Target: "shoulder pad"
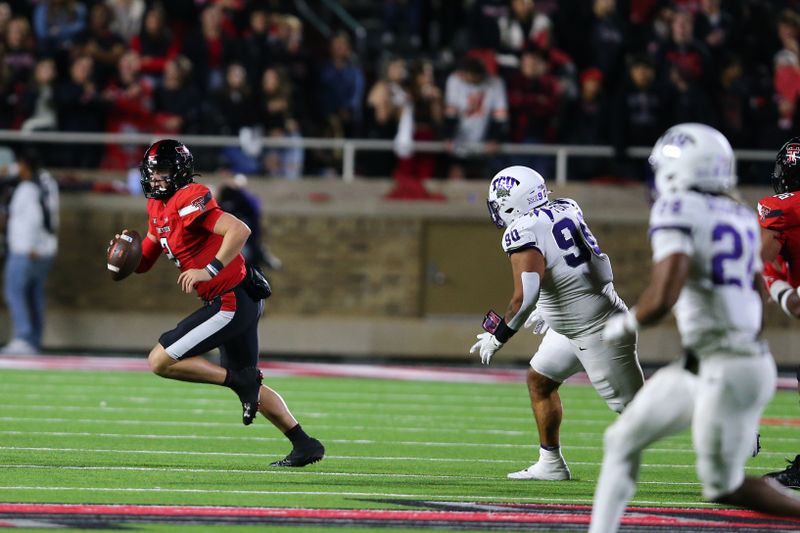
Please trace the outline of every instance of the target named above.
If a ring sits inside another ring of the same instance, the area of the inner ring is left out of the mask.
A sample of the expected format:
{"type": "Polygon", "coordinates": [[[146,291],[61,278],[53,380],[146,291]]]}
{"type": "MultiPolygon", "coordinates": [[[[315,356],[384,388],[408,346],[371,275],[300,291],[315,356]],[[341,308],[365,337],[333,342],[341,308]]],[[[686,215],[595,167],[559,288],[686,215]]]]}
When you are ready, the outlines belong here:
{"type": "Polygon", "coordinates": [[[192,183],[178,190],[175,195],[175,207],[181,217],[196,213],[201,213],[216,205],[211,192],[209,188],[202,184],[192,183]]]}
{"type": "Polygon", "coordinates": [[[757,207],[758,213],[759,223],[761,227],[780,231],[788,227],[799,225],[800,219],[800,194],[792,193],[784,193],[776,195],[765,197],[760,200],[757,207]]]}
{"type": "Polygon", "coordinates": [[[537,220],[537,215],[532,212],[516,219],[504,232],[501,244],[504,251],[508,254],[530,248],[539,248],[535,232],[535,228],[537,220]]]}
{"type": "Polygon", "coordinates": [[[702,212],[702,206],[695,205],[700,198],[695,194],[690,194],[685,191],[680,191],[659,196],[651,208],[649,233],[651,234],[655,231],[663,229],[673,229],[691,233],[692,225],[692,216],[698,212],[702,212]]]}

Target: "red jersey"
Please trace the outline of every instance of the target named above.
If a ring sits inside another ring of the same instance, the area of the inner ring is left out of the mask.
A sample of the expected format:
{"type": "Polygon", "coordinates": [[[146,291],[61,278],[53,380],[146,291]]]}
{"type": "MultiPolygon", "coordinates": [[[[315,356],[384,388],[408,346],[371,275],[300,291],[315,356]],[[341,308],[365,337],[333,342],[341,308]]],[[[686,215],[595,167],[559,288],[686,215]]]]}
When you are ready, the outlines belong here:
{"type": "MultiPolygon", "coordinates": [[[[221,245],[223,236],[213,233],[213,228],[223,212],[207,187],[197,183],[192,183],[180,189],[167,200],[149,199],[147,205],[149,220],[148,228],[150,233],[158,239],[163,251],[178,267],[182,272],[191,269],[202,269],[213,260],[221,245]]],[[[211,280],[197,283],[195,288],[202,299],[209,300],[233,288],[243,280],[245,275],[245,266],[243,256],[239,254],[211,280]]]]}
{"type": "Polygon", "coordinates": [[[769,229],[777,232],[777,237],[781,245],[781,249],[775,265],[766,263],[764,273],[768,287],[778,278],[788,282],[793,287],[800,287],[800,192],[795,193],[790,192],[763,198],[758,204],[759,222],[762,228],[769,229]]]}

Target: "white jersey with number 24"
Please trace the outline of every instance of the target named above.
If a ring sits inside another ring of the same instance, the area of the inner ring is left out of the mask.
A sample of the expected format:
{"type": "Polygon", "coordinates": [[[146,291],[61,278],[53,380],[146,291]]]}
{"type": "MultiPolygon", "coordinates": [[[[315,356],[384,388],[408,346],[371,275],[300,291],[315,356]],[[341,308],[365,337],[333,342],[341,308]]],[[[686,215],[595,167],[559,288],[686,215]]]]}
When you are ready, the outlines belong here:
{"type": "Polygon", "coordinates": [[[736,354],[747,355],[760,353],[764,350],[759,335],[762,319],[762,301],[753,277],[762,270],[760,255],[760,230],[756,214],[752,209],[725,195],[715,195],[693,191],[682,191],[661,196],[652,207],[650,221],[651,244],[654,264],[674,253],[684,253],[691,257],[691,271],[677,303],[673,308],[684,347],[692,350],[699,356],[714,354],[736,354]]]}

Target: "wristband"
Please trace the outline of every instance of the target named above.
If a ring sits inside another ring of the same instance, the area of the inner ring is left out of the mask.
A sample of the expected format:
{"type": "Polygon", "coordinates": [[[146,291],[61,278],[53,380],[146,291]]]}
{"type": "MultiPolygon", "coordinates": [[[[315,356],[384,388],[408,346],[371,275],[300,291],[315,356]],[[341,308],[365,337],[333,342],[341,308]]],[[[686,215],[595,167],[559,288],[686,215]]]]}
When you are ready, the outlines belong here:
{"type": "Polygon", "coordinates": [[[792,288],[790,284],[783,280],[778,279],[774,281],[770,284],[768,288],[769,294],[773,301],[780,304],[781,300],[786,294],[791,292],[792,288]]]}
{"type": "Polygon", "coordinates": [[[788,300],[792,294],[797,294],[800,298],[800,289],[795,289],[790,287],[789,289],[784,291],[779,297],[780,298],[778,302],[781,308],[788,317],[794,318],[798,318],[788,307],[788,300]]]}
{"type": "Polygon", "coordinates": [[[500,342],[504,344],[514,335],[517,331],[509,327],[504,319],[502,319],[494,333],[495,338],[500,342]]]}
{"type": "Polygon", "coordinates": [[[215,258],[204,268],[210,275],[213,278],[218,275],[220,271],[225,267],[220,260],[215,258]]]}
{"type": "Polygon", "coordinates": [[[483,326],[484,330],[492,334],[499,342],[504,343],[508,341],[517,331],[509,327],[504,319],[498,315],[495,311],[491,310],[485,315],[483,326]]]}

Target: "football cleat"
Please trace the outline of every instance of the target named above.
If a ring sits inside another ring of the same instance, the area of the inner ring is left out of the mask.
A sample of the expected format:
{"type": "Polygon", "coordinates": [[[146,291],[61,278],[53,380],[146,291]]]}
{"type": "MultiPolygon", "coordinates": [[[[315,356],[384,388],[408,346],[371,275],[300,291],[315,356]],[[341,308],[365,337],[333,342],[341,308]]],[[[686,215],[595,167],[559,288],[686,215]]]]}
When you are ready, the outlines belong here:
{"type": "Polygon", "coordinates": [[[568,467],[565,463],[557,464],[549,464],[545,463],[540,460],[536,463],[525,469],[516,472],[508,473],[507,478],[513,480],[534,480],[557,481],[566,481],[571,479],[571,474],[568,467]]]}
{"type": "Polygon", "coordinates": [[[271,463],[270,466],[277,467],[301,467],[318,462],[324,457],[325,449],[321,442],[311,437],[308,442],[301,446],[293,448],[291,452],[283,459],[271,463]]]}
{"type": "Polygon", "coordinates": [[[254,420],[258,412],[259,401],[261,384],[263,380],[263,373],[256,367],[248,367],[232,372],[232,381],[230,387],[238,395],[241,402],[243,411],[242,420],[244,425],[250,425],[254,420]]]}
{"type": "Polygon", "coordinates": [[[753,448],[751,453],[751,457],[757,457],[760,452],[761,448],[760,437],[760,433],[757,433],[753,444],[753,448]]]}
{"type": "Polygon", "coordinates": [[[767,474],[763,477],[768,477],[774,479],[784,486],[795,489],[800,489],[800,455],[797,455],[793,461],[787,460],[788,464],[787,468],[781,471],[773,472],[767,474]]]}
{"type": "Polygon", "coordinates": [[[561,453],[560,449],[552,450],[548,450],[540,448],[538,461],[526,469],[508,474],[507,478],[513,480],[535,480],[558,481],[565,481],[571,479],[571,473],[561,453]]]}

